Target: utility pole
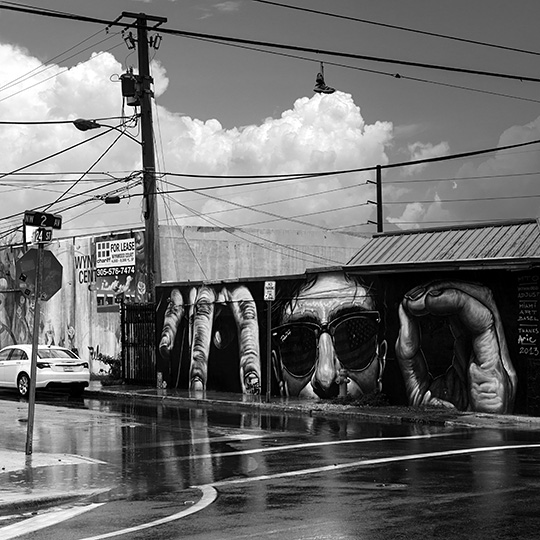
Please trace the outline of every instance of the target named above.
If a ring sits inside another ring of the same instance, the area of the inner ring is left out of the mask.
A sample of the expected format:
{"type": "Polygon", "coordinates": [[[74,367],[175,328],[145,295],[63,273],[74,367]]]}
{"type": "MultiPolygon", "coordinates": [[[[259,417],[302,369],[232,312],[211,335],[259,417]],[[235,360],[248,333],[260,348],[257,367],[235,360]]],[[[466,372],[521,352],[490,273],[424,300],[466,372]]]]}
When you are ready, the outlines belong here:
{"type": "Polygon", "coordinates": [[[151,88],[153,80],[150,74],[148,31],[154,29],[161,24],[167,22],[166,18],[139,13],[123,12],[121,18],[127,17],[136,19],[137,38],[138,66],[139,73],[137,77],[137,95],[140,101],[141,132],[142,150],[144,214],[145,224],[145,251],[147,279],[146,277],[147,296],[150,302],[155,302],[155,285],[161,281],[160,249],[157,206],[156,201],[156,185],[154,143],[152,113],[152,104],[153,92],[151,88]],[[156,23],[152,28],[147,27],[149,21],[156,23]]]}
{"type": "Polygon", "coordinates": [[[377,164],[376,171],[376,190],[377,196],[376,200],[377,206],[377,232],[379,233],[383,232],[383,212],[382,189],[382,175],[381,166],[377,164]]]}

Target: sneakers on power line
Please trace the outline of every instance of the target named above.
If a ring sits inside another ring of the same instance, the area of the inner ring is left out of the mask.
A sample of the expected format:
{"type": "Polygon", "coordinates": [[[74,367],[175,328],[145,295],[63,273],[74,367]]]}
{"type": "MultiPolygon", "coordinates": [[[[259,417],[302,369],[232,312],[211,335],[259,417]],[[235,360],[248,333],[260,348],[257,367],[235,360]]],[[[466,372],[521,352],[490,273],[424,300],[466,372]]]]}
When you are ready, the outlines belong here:
{"type": "Polygon", "coordinates": [[[318,73],[316,79],[316,84],[314,88],[314,92],[319,93],[330,94],[335,92],[335,89],[326,85],[324,78],[322,74],[323,73],[318,73]]]}

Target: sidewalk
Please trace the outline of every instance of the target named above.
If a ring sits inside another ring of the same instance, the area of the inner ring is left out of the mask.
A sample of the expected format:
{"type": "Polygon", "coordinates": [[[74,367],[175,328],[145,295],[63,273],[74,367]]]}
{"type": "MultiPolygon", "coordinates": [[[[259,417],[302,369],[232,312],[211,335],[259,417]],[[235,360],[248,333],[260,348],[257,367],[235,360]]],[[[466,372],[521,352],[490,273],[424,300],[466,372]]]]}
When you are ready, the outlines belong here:
{"type": "MultiPolygon", "coordinates": [[[[171,401],[183,406],[202,408],[224,411],[245,411],[315,416],[387,423],[412,423],[435,426],[535,430],[540,430],[540,418],[514,415],[496,415],[436,409],[421,409],[394,406],[376,407],[363,407],[335,404],[314,400],[287,399],[278,397],[252,396],[211,392],[195,396],[185,390],[165,389],[123,385],[117,386],[102,386],[99,381],[93,381],[82,397],[89,399],[126,399],[171,401]]],[[[90,496],[94,493],[80,492],[68,494],[56,491],[54,485],[29,493],[20,488],[15,488],[7,480],[10,473],[43,467],[58,465],[59,461],[65,464],[77,465],[95,461],[85,457],[66,454],[33,453],[29,459],[24,453],[6,449],[2,439],[0,445],[0,529],[3,525],[2,516],[27,512],[41,508],[90,496]]]]}
{"type": "Polygon", "coordinates": [[[423,409],[404,406],[377,406],[363,407],[330,403],[319,400],[310,400],[294,398],[284,398],[272,396],[267,400],[265,395],[255,396],[229,393],[207,392],[202,395],[192,395],[188,390],[166,389],[124,385],[116,386],[102,386],[100,381],[92,381],[89,388],[85,389],[85,397],[90,397],[170,400],[186,406],[235,411],[241,410],[250,411],[280,412],[290,414],[349,418],[353,419],[395,423],[416,423],[429,425],[495,428],[512,428],[540,430],[540,418],[522,415],[503,415],[468,412],[436,408],[423,409]]]}

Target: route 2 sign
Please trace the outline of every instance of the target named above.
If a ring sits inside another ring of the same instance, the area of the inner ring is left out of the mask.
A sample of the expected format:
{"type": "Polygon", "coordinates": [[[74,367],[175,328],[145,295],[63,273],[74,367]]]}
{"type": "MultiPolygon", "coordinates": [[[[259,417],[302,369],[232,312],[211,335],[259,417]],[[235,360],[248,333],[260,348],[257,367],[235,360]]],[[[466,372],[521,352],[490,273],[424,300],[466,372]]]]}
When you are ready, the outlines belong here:
{"type": "Polygon", "coordinates": [[[26,211],[24,215],[24,225],[46,228],[61,229],[62,221],[62,216],[54,214],[34,211],[26,211]]]}

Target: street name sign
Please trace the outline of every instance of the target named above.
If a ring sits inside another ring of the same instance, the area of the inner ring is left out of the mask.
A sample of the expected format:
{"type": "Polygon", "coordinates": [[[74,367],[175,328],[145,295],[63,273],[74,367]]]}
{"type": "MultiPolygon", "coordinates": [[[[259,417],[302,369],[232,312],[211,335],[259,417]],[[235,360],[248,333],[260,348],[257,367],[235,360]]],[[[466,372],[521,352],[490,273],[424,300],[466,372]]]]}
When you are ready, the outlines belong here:
{"type": "Polygon", "coordinates": [[[33,243],[47,243],[52,241],[52,228],[44,228],[40,227],[33,231],[33,243]]]}
{"type": "Polygon", "coordinates": [[[34,211],[26,211],[24,215],[24,225],[46,228],[61,229],[62,221],[62,216],[56,214],[46,213],[34,211]]]}

